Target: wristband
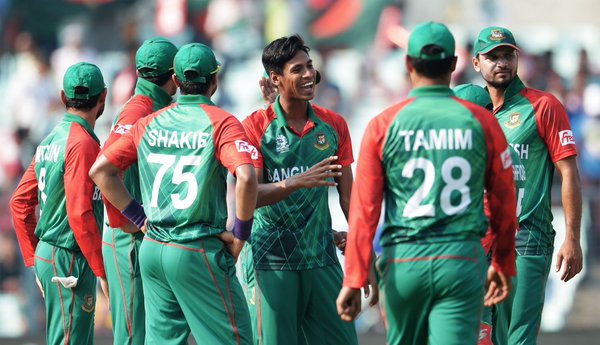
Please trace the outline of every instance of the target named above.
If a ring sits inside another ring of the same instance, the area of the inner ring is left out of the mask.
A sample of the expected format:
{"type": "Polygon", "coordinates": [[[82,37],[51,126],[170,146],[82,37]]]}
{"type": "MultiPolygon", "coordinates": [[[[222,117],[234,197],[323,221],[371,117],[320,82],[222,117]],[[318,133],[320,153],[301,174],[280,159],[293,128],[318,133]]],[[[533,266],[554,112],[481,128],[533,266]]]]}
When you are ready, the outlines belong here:
{"type": "Polygon", "coordinates": [[[253,221],[253,218],[248,219],[250,220],[243,221],[235,217],[235,219],[232,232],[233,232],[233,236],[238,239],[245,241],[249,238],[251,233],[253,221]]]}
{"type": "Polygon", "coordinates": [[[136,200],[132,199],[132,200],[129,204],[121,213],[133,223],[137,228],[141,229],[146,219],[146,216],[143,208],[136,200]]]}

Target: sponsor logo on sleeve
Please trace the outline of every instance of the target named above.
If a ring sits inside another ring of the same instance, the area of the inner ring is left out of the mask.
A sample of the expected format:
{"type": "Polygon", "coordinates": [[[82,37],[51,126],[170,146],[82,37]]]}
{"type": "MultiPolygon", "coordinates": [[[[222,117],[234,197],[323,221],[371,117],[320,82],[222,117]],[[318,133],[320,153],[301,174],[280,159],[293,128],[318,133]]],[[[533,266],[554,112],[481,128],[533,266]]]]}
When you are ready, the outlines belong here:
{"type": "Polygon", "coordinates": [[[120,124],[117,124],[113,131],[117,134],[123,135],[124,134],[125,134],[131,129],[133,125],[129,124],[124,125],[120,124]]]}
{"type": "Polygon", "coordinates": [[[251,158],[251,159],[255,160],[258,159],[258,152],[256,148],[252,145],[248,144],[246,141],[240,140],[236,140],[235,142],[236,148],[238,152],[246,152],[250,154],[251,158]]]}
{"type": "Polygon", "coordinates": [[[561,146],[571,145],[575,145],[575,143],[573,135],[571,130],[563,130],[558,133],[561,146]]]}
{"type": "Polygon", "coordinates": [[[512,164],[511,154],[510,153],[509,148],[508,148],[500,154],[500,158],[502,163],[503,169],[508,169],[512,164]]]}

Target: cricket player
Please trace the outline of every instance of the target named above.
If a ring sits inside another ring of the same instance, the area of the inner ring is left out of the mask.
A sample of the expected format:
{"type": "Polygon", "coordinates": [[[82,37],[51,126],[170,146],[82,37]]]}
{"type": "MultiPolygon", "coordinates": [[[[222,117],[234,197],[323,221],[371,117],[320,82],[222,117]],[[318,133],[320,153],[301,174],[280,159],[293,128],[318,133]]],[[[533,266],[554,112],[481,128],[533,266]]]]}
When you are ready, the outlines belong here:
{"type": "MultiPolygon", "coordinates": [[[[144,234],[104,198],[108,222],[103,234],[103,257],[109,288],[113,292],[110,299],[110,309],[114,344],[144,344],[145,322],[144,299],[138,256],[144,234]]],[[[173,80],[173,60],[178,49],[169,41],[159,36],[145,41],[137,50],[135,59],[138,78],[134,94],[120,110],[115,118],[112,129],[103,149],[109,148],[116,140],[129,131],[138,120],[170,104],[177,88],[173,80]]],[[[138,164],[134,163],[123,174],[123,182],[133,199],[141,200],[138,164]]]]}
{"type": "Polygon", "coordinates": [[[103,152],[89,173],[111,203],[139,228],[147,231],[140,249],[139,257],[144,293],[146,316],[146,344],[186,344],[190,329],[197,343],[218,344],[252,344],[252,335],[248,311],[242,291],[236,276],[234,263],[251,230],[256,199],[256,178],[252,164],[251,154],[256,154],[256,149],[249,145],[242,126],[234,116],[216,107],[210,99],[216,90],[219,65],[211,49],[205,45],[194,43],[181,47],[174,59],[174,80],[181,93],[176,103],[139,120],[129,131],[103,152]],[[119,174],[136,161],[140,172],[140,185],[143,207],[127,193],[119,174]],[[226,181],[227,171],[236,177],[236,215],[232,233],[225,231],[227,215],[226,198],[226,181]]]}
{"type": "Polygon", "coordinates": [[[107,284],[102,259],[101,236],[100,231],[103,219],[103,210],[100,192],[89,177],[88,172],[100,150],[99,141],[93,130],[97,119],[103,112],[107,93],[102,74],[99,68],[92,64],[81,62],[69,67],[65,73],[60,97],[67,110],[62,120],[38,146],[34,157],[10,201],[10,209],[22,256],[27,267],[34,266],[35,274],[44,298],[46,310],[46,344],[60,345],[69,344],[93,344],[94,316],[95,310],[97,278],[101,281],[102,288],[108,298],[107,284]],[[36,219],[36,205],[40,210],[40,217],[36,219]]]}
{"type": "Polygon", "coordinates": [[[346,275],[337,302],[338,311],[343,320],[351,321],[360,310],[360,288],[367,277],[372,249],[371,245],[378,224],[384,195],[386,207],[381,243],[383,250],[377,264],[387,324],[387,340],[389,344],[430,344],[477,344],[482,304],[491,305],[505,299],[510,288],[510,276],[514,275],[514,234],[516,227],[514,187],[509,149],[498,125],[485,109],[455,97],[448,85],[456,64],[454,37],[442,23],[428,22],[415,27],[408,40],[406,64],[413,87],[408,99],[392,106],[370,121],[363,138],[350,207],[350,227],[346,249],[346,275]],[[491,264],[487,272],[488,288],[484,297],[487,264],[480,241],[486,231],[488,222],[483,211],[484,188],[488,191],[491,214],[491,226],[496,238],[491,264]]]}
{"type": "Polygon", "coordinates": [[[565,240],[557,252],[556,271],[562,270],[560,278],[566,282],[580,272],[583,264],[580,244],[581,198],[579,175],[576,162],[576,145],[563,107],[555,97],[548,93],[526,87],[517,75],[519,49],[513,35],[508,29],[500,27],[489,27],[482,30],[475,41],[472,62],[474,69],[482,75],[493,105],[493,114],[500,125],[512,150],[519,156],[526,179],[524,193],[518,196],[518,203],[524,212],[519,215],[519,230],[516,236],[516,264],[517,274],[513,281],[514,289],[507,301],[497,307],[498,318],[494,325],[494,339],[496,344],[536,344],[544,300],[545,286],[551,266],[555,232],[552,226],[551,201],[551,187],[555,169],[561,178],[561,197],[566,223],[566,233],[565,240]]]}
{"type": "Polygon", "coordinates": [[[342,210],[347,216],[352,179],[351,164],[353,160],[347,124],[339,115],[310,103],[314,96],[317,74],[302,38],[295,35],[280,38],[270,43],[263,51],[262,62],[271,82],[279,94],[267,109],[256,111],[244,120],[243,124],[250,141],[258,150],[257,158],[254,162],[258,179],[258,201],[251,241],[251,256],[242,256],[243,264],[248,267],[248,260],[253,260],[255,285],[249,295],[250,308],[256,307],[257,320],[254,326],[258,344],[357,344],[357,337],[353,324],[342,323],[336,314],[335,299],[342,282],[342,271],[337,258],[331,227],[331,218],[328,206],[329,187],[336,185],[342,210]]]}

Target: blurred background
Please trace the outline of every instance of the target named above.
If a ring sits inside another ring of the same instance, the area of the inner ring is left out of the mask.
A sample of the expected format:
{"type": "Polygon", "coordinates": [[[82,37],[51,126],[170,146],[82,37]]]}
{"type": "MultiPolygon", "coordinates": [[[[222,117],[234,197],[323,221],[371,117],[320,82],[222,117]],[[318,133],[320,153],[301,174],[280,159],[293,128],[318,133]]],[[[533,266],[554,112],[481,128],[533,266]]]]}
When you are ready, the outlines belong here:
{"type": "MultiPolygon", "coordinates": [[[[470,65],[471,46],[476,34],[485,26],[502,25],[512,30],[521,48],[519,74],[528,86],[551,92],[565,104],[578,146],[584,201],[584,216],[581,232],[585,256],[584,271],[568,283],[559,282],[557,273],[551,271],[539,344],[595,344],[600,336],[600,209],[600,18],[600,3],[596,0],[500,0],[126,0],[0,0],[0,93],[3,105],[0,109],[0,344],[40,344],[44,342],[44,308],[32,271],[23,267],[8,209],[8,201],[39,142],[63,116],[64,109],[58,98],[64,72],[69,65],[79,61],[93,62],[100,67],[107,82],[110,100],[95,129],[102,141],[106,138],[116,111],[132,94],[136,79],[134,60],[135,51],[143,40],[158,35],[169,38],[178,46],[194,41],[211,45],[223,64],[216,103],[241,119],[263,105],[258,88],[258,78],[262,75],[261,50],[268,42],[281,36],[300,33],[312,49],[311,56],[323,76],[314,102],[338,112],[348,121],[356,157],[365,124],[387,106],[404,98],[410,89],[403,61],[408,33],[416,23],[432,19],[447,24],[456,37],[459,61],[452,85],[468,82],[483,84],[470,65]]],[[[363,344],[384,344],[383,329],[377,308],[365,310],[356,324],[363,344]]],[[[96,315],[97,343],[110,342],[110,323],[106,302],[99,293],[96,315]]],[[[556,242],[560,244],[564,220],[561,211],[558,184],[554,184],[556,242]]],[[[334,228],[341,230],[348,228],[338,207],[332,202],[334,228]]]]}

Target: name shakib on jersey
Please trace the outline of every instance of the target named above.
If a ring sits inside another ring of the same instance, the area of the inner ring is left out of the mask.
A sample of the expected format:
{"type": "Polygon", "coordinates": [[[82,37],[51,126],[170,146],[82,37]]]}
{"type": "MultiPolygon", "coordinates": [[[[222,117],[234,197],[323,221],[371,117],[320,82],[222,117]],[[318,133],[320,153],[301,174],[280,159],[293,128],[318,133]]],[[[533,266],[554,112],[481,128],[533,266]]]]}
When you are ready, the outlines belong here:
{"type": "Polygon", "coordinates": [[[49,145],[38,146],[36,150],[35,157],[35,161],[39,163],[40,162],[48,161],[57,162],[59,155],[61,147],[58,145],[53,144],[49,145]]]}
{"type": "Polygon", "coordinates": [[[302,166],[298,167],[294,166],[292,167],[282,168],[270,169],[266,169],[268,182],[278,182],[286,179],[292,176],[304,172],[310,168],[307,166],[302,166]]]}
{"type": "Polygon", "coordinates": [[[402,138],[404,138],[404,150],[407,151],[432,150],[468,150],[472,149],[472,129],[436,129],[422,130],[418,130],[402,130],[398,131],[398,135],[402,138]]]}
{"type": "Polygon", "coordinates": [[[206,147],[210,136],[209,133],[198,131],[191,132],[181,131],[160,130],[152,129],[147,132],[146,140],[149,145],[154,147],[177,148],[183,148],[194,149],[206,147]]]}
{"type": "Polygon", "coordinates": [[[517,154],[521,160],[525,160],[528,159],[529,144],[523,144],[509,143],[509,144],[517,154]]]}

